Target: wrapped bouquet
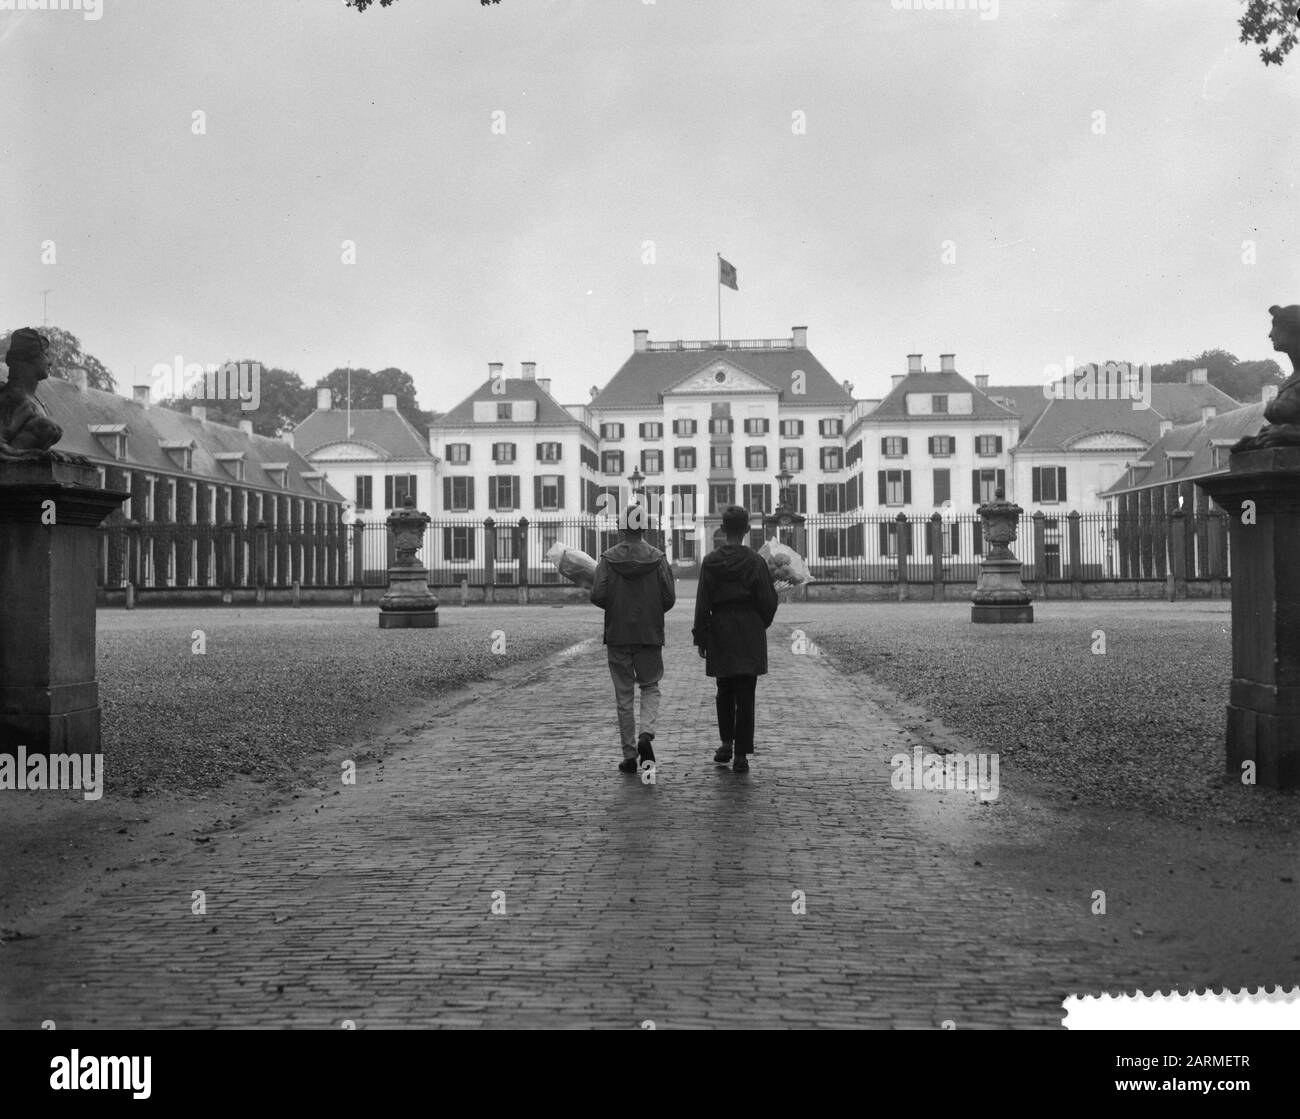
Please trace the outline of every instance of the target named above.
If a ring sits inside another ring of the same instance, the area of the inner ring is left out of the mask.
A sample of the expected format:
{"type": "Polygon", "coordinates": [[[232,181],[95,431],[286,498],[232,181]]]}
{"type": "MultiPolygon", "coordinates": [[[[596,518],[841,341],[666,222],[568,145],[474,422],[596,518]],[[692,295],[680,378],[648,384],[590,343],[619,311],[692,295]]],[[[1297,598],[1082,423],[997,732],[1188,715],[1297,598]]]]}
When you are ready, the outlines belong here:
{"type": "Polygon", "coordinates": [[[758,552],[765,559],[772,574],[775,587],[780,591],[812,582],[812,577],[803,558],[791,548],[774,538],[765,542],[758,552]]]}
{"type": "Polygon", "coordinates": [[[560,574],[575,584],[589,588],[593,585],[597,562],[585,552],[557,542],[548,551],[545,558],[555,565],[560,574]]]}

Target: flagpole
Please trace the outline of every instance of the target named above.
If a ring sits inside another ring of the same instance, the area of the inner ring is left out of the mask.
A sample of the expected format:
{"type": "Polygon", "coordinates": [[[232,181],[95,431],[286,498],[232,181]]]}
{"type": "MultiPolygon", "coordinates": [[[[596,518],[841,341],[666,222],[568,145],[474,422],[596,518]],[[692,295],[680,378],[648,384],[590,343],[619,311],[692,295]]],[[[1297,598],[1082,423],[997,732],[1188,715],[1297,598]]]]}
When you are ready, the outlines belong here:
{"type": "Polygon", "coordinates": [[[720,343],[722,339],[721,322],[721,271],[720,273],[721,261],[720,252],[716,254],[718,259],[717,272],[716,280],[717,284],[718,314],[718,340],[720,343]]]}

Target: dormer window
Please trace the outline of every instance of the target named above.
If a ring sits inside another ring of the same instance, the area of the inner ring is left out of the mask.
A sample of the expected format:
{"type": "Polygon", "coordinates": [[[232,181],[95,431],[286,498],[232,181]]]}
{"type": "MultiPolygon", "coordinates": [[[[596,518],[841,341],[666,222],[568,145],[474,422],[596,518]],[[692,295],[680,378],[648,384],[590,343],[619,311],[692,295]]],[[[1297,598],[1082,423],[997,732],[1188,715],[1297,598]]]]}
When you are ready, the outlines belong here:
{"type": "Polygon", "coordinates": [[[289,463],[265,463],[263,467],[264,472],[269,476],[273,483],[282,488],[287,488],[288,472],[289,463]]]}
{"type": "Polygon", "coordinates": [[[193,454],[196,444],[193,440],[179,442],[160,442],[160,448],[166,452],[176,466],[182,471],[189,472],[193,470],[193,454]]]}
{"type": "Polygon", "coordinates": [[[126,458],[128,429],[125,424],[107,425],[93,425],[88,425],[88,429],[104,449],[107,454],[117,461],[122,461],[126,458]]]}
{"type": "Polygon", "coordinates": [[[215,455],[217,461],[235,481],[240,482],[244,481],[245,473],[245,452],[222,452],[215,455]]]}
{"type": "Polygon", "coordinates": [[[303,472],[302,477],[313,490],[319,494],[324,495],[324,490],[326,475],[321,472],[303,472]]]}
{"type": "Polygon", "coordinates": [[[1193,456],[1193,452],[1187,451],[1172,451],[1166,453],[1165,461],[1166,469],[1166,478],[1173,478],[1178,471],[1182,469],[1193,456]]]}

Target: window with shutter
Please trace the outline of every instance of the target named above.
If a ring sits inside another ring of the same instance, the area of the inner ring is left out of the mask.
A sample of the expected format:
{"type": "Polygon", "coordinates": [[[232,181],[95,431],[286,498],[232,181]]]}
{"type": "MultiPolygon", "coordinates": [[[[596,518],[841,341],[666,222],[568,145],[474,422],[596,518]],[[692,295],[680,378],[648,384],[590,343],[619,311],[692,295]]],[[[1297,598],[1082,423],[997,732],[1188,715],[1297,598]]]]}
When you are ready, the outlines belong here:
{"type": "Polygon", "coordinates": [[[883,506],[887,503],[886,499],[887,495],[887,483],[885,471],[878,471],[878,503],[883,506]]]}
{"type": "Polygon", "coordinates": [[[941,506],[951,499],[950,472],[948,469],[935,469],[933,473],[934,487],[934,506],[941,506]]]}
{"type": "Polygon", "coordinates": [[[903,471],[903,504],[911,504],[911,471],[903,471]]]}
{"type": "Polygon", "coordinates": [[[1057,470],[1057,484],[1058,500],[1064,503],[1067,499],[1066,488],[1066,467],[1059,467],[1057,470]]]}
{"type": "Polygon", "coordinates": [[[452,482],[451,478],[444,478],[443,495],[443,502],[444,510],[450,510],[452,507],[452,482]]]}

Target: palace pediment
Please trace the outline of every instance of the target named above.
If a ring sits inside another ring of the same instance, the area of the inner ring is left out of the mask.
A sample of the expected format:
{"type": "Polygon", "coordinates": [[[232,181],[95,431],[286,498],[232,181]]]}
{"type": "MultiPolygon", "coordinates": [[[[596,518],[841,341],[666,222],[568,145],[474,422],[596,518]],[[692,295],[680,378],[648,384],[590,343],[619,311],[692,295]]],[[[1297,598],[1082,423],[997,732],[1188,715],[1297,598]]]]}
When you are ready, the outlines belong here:
{"type": "Polygon", "coordinates": [[[686,377],[666,389],[664,395],[689,394],[714,394],[732,392],[753,392],[776,393],[778,389],[732,362],[723,358],[714,358],[701,366],[686,377]]]}

